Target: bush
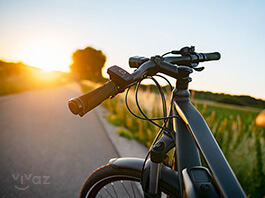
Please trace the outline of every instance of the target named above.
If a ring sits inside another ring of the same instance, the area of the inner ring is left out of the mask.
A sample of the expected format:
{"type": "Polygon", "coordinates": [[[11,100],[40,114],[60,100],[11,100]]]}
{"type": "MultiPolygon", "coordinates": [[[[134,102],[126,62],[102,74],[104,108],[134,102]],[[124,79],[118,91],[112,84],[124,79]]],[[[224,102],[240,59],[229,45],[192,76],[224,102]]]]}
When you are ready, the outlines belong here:
{"type": "Polygon", "coordinates": [[[222,103],[235,105],[240,106],[244,106],[244,104],[242,102],[235,98],[229,97],[223,97],[219,99],[218,98],[217,102],[222,103]]]}

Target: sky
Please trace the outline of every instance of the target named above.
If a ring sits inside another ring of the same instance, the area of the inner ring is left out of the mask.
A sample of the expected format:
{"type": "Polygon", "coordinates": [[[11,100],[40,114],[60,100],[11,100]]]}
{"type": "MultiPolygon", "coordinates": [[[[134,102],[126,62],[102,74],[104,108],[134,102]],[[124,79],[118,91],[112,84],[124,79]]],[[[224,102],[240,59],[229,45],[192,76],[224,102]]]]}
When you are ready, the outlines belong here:
{"type": "Polygon", "coordinates": [[[265,41],[265,0],[225,0],[221,1],[211,0],[203,0],[199,1],[191,0],[184,1],[172,0],[137,0],[133,1],[127,0],[99,0],[95,1],[89,0],[0,0],[0,59],[15,62],[21,61],[32,66],[40,67],[46,70],[58,70],[67,71],[71,61],[72,53],[77,49],[81,49],[90,46],[103,51],[107,57],[104,71],[105,76],[107,68],[115,64],[131,72],[133,70],[128,67],[128,60],[130,56],[139,55],[149,57],[155,55],[160,55],[172,50],[193,45],[197,52],[213,52],[217,51],[221,53],[221,60],[203,63],[199,64],[205,67],[204,72],[194,72],[191,76],[194,80],[189,84],[192,89],[239,95],[250,95],[257,98],[265,99],[265,63],[263,62],[265,41]]]}

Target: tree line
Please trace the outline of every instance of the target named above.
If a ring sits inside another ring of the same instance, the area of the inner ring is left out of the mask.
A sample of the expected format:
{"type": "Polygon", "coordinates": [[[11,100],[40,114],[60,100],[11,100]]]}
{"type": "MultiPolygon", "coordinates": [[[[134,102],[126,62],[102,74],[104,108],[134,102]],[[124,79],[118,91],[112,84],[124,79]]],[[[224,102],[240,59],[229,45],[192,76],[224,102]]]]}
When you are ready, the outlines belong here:
{"type": "Polygon", "coordinates": [[[209,100],[221,103],[230,104],[240,106],[245,106],[259,108],[265,108],[265,101],[263,100],[254,98],[250,96],[244,95],[233,95],[221,93],[214,93],[207,91],[195,91],[194,89],[195,93],[195,99],[202,99],[209,100]]]}

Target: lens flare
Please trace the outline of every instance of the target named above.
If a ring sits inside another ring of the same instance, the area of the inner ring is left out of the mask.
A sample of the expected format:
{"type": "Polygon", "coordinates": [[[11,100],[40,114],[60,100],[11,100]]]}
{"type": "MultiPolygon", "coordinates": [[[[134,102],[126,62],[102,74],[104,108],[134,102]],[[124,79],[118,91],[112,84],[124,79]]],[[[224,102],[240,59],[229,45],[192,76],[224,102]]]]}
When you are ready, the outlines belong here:
{"type": "Polygon", "coordinates": [[[62,46],[53,42],[37,41],[38,42],[33,42],[28,44],[28,45],[23,48],[22,58],[21,58],[24,63],[28,65],[40,68],[44,70],[45,71],[61,71],[65,72],[69,71],[70,57],[70,56],[62,46]]]}

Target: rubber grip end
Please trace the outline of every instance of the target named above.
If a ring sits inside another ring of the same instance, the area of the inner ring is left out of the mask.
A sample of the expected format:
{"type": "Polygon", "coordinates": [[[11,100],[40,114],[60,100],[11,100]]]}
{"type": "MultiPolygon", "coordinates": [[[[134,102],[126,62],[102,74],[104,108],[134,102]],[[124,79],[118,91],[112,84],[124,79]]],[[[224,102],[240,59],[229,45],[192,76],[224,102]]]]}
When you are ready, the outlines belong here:
{"type": "Polygon", "coordinates": [[[68,101],[68,106],[71,112],[76,115],[79,114],[81,114],[83,111],[84,105],[82,101],[80,99],[76,98],[73,98],[68,101]]]}

